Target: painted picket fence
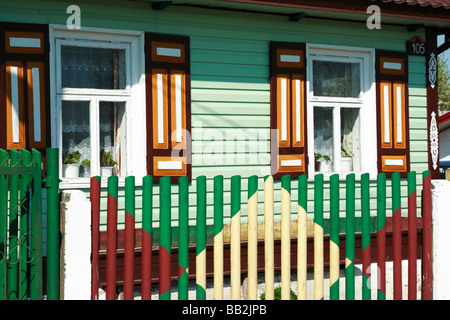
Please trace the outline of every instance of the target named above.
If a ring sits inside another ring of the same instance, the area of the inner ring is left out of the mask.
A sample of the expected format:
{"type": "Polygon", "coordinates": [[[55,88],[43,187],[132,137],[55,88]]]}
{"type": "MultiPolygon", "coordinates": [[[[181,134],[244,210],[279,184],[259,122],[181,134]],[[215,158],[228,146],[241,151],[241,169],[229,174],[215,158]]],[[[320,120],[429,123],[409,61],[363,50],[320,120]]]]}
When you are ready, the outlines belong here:
{"type": "MultiPolygon", "coordinates": [[[[369,174],[362,174],[360,185],[360,199],[355,199],[356,186],[354,174],[347,174],[345,182],[345,208],[340,208],[339,197],[340,187],[339,174],[332,175],[327,183],[321,173],[314,178],[314,199],[308,199],[307,190],[308,180],[306,175],[298,177],[297,254],[296,268],[297,276],[297,299],[306,299],[307,263],[307,201],[314,201],[313,223],[314,227],[314,299],[324,299],[324,185],[329,182],[330,197],[329,259],[330,277],[329,296],[331,300],[339,299],[339,271],[340,267],[339,246],[340,241],[339,212],[345,209],[345,299],[355,300],[355,202],[360,201],[362,228],[362,266],[363,272],[362,299],[371,300],[371,291],[376,290],[378,300],[386,300],[386,217],[391,215],[393,240],[393,299],[402,299],[402,242],[401,189],[400,173],[393,173],[391,178],[392,215],[386,212],[387,190],[386,175],[382,173],[377,175],[377,208],[370,208],[369,193],[369,174]],[[371,241],[371,213],[376,210],[377,289],[370,288],[371,241]]],[[[171,213],[178,209],[178,299],[188,300],[189,267],[188,210],[188,177],[180,177],[178,185],[178,208],[173,208],[171,204],[171,177],[162,177],[159,182],[160,212],[159,228],[158,281],[160,300],[170,300],[172,291],[171,266],[171,213]]],[[[410,172],[407,179],[408,203],[408,299],[417,299],[417,273],[421,274],[422,288],[421,299],[431,299],[431,182],[430,171],[422,173],[422,194],[417,195],[416,172],[410,172]],[[417,200],[422,202],[421,218],[423,220],[421,254],[417,254],[417,200]],[[422,270],[417,269],[417,260],[421,258],[422,270]]],[[[125,208],[123,296],[125,300],[134,298],[134,285],[136,277],[141,279],[141,299],[151,299],[151,273],[153,242],[152,218],[153,198],[153,176],[144,176],[142,188],[142,224],[141,275],[134,275],[135,233],[135,177],[125,177],[125,208]]],[[[230,300],[241,300],[241,186],[242,176],[232,176],[231,181],[230,244],[230,300]]],[[[207,243],[206,194],[206,176],[198,176],[196,180],[196,257],[195,266],[196,300],[206,299],[206,247],[207,243]]],[[[117,299],[117,285],[116,281],[118,177],[108,177],[107,196],[106,300],[117,299]]],[[[220,300],[224,298],[224,177],[220,175],[214,177],[214,245],[214,299],[220,300]]],[[[291,176],[285,175],[281,180],[281,299],[290,299],[291,260],[291,176]]],[[[248,258],[247,272],[248,280],[248,299],[257,300],[257,264],[258,176],[252,176],[248,178],[247,236],[248,258]]],[[[274,184],[273,176],[264,177],[264,250],[265,300],[274,299],[274,184]]],[[[91,177],[91,190],[93,243],[92,248],[92,299],[99,299],[99,247],[100,177],[91,177]]]]}

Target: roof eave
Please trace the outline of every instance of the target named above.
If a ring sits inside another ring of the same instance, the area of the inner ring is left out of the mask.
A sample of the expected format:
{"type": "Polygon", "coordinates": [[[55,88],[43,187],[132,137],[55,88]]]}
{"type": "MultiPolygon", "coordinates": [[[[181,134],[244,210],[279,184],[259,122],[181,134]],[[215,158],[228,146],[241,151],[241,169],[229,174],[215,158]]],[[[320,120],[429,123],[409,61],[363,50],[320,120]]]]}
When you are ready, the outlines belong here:
{"type": "Polygon", "coordinates": [[[381,10],[382,17],[386,18],[405,19],[420,20],[426,24],[433,26],[437,22],[445,24],[447,28],[450,27],[450,10],[443,7],[438,7],[402,4],[390,3],[381,2],[381,1],[368,0],[350,1],[352,0],[332,1],[308,0],[309,1],[289,0],[223,0],[220,2],[240,3],[250,5],[258,5],[279,7],[294,8],[301,10],[310,10],[343,14],[351,14],[357,16],[367,16],[367,10],[370,5],[378,5],[381,10]]]}

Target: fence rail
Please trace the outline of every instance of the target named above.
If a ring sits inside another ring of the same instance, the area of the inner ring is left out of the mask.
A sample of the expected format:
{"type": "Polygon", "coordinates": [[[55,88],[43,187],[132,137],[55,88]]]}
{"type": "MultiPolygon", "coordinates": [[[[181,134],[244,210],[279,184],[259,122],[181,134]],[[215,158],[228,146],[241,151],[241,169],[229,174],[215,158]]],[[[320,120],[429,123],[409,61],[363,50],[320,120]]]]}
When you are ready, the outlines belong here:
{"type": "MultiPolygon", "coordinates": [[[[329,237],[330,299],[339,300],[339,273],[341,262],[342,229],[345,230],[345,299],[355,300],[355,243],[356,229],[355,206],[360,200],[361,216],[361,238],[363,274],[362,299],[371,299],[372,290],[376,290],[377,299],[386,300],[386,243],[388,220],[392,220],[393,264],[393,299],[402,299],[402,234],[405,219],[407,220],[408,246],[408,299],[417,299],[417,274],[421,274],[422,288],[422,299],[431,299],[431,179],[429,170],[422,173],[422,194],[417,195],[416,172],[408,172],[407,187],[407,217],[401,217],[401,181],[399,173],[393,173],[390,180],[392,211],[392,217],[387,219],[387,186],[385,174],[378,174],[376,184],[377,203],[376,208],[370,206],[369,174],[361,175],[360,190],[361,197],[357,200],[355,196],[357,188],[354,174],[347,174],[345,184],[345,208],[340,207],[339,193],[341,189],[338,174],[332,175],[329,182],[330,197],[328,229],[329,237]],[[376,238],[377,288],[370,288],[372,252],[376,238]],[[417,200],[421,200],[422,243],[417,247],[418,235],[417,200]],[[416,261],[422,257],[422,270],[418,270],[416,261]],[[345,211],[345,229],[340,216],[341,211],[345,211]],[[373,213],[376,209],[375,222],[373,213]]],[[[153,218],[153,180],[151,175],[143,178],[142,194],[141,275],[134,274],[135,244],[135,177],[125,177],[125,209],[123,294],[125,299],[133,299],[135,279],[141,279],[141,299],[151,299],[152,267],[155,263],[152,248],[158,242],[158,283],[160,300],[171,299],[172,284],[171,255],[172,211],[178,209],[178,241],[177,248],[178,266],[178,300],[188,300],[189,260],[190,250],[188,216],[188,181],[186,177],[180,177],[178,185],[178,208],[172,208],[171,177],[161,177],[159,184],[160,215],[158,239],[154,239],[153,218]]],[[[258,264],[258,196],[258,176],[248,177],[247,200],[247,239],[244,245],[241,238],[241,189],[242,177],[231,176],[230,233],[229,244],[224,242],[224,178],[219,175],[214,178],[213,216],[214,299],[223,299],[224,285],[224,260],[230,258],[230,296],[232,300],[241,299],[241,248],[246,244],[248,283],[248,299],[257,299],[257,275],[261,268],[258,264]],[[229,257],[225,257],[225,244],[229,250],[229,257]]],[[[297,221],[291,220],[291,177],[287,175],[281,178],[281,299],[290,299],[291,265],[296,264],[297,280],[297,299],[306,299],[308,230],[307,201],[314,201],[313,224],[314,260],[314,299],[324,299],[324,248],[325,240],[324,197],[324,176],[320,174],[314,177],[314,199],[308,199],[308,181],[305,175],[298,177],[297,221]],[[297,261],[291,262],[292,235],[291,228],[293,223],[297,225],[296,243],[297,261]]],[[[198,176],[196,181],[195,271],[196,300],[206,299],[206,258],[208,226],[206,220],[206,176],[198,176]]],[[[114,301],[117,297],[117,253],[118,177],[108,177],[107,193],[106,299],[114,301]]],[[[265,176],[264,181],[264,252],[265,300],[274,299],[274,181],[272,176],[265,176]]],[[[92,254],[92,299],[99,299],[100,205],[100,177],[92,177],[91,182],[92,224],[93,235],[92,254]]]]}

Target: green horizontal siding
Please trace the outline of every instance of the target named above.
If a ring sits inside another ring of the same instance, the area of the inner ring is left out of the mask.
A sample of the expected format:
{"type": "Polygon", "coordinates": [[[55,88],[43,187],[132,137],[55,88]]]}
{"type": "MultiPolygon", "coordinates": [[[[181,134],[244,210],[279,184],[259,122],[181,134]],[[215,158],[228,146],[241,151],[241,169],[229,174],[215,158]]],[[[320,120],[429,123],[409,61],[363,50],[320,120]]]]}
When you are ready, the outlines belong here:
{"type": "MultiPolygon", "coordinates": [[[[409,89],[409,107],[410,143],[410,165],[411,169],[420,172],[424,171],[428,169],[427,163],[428,159],[427,148],[428,144],[427,123],[426,121],[427,117],[426,108],[427,104],[426,93],[426,70],[425,57],[410,56],[408,65],[409,73],[409,81],[408,85],[409,89]]],[[[417,177],[417,181],[421,181],[420,177],[417,177]]]]}
{"type": "MultiPolygon", "coordinates": [[[[193,182],[189,189],[189,216],[193,225],[195,216],[195,178],[200,175],[207,175],[208,200],[207,212],[208,223],[212,223],[212,178],[219,173],[225,176],[225,205],[229,206],[230,176],[242,174],[243,180],[243,222],[246,218],[246,177],[257,174],[260,178],[259,185],[260,192],[258,210],[260,217],[263,213],[262,178],[270,170],[270,94],[269,71],[269,41],[287,41],[404,51],[406,41],[417,35],[425,38],[423,30],[412,33],[400,26],[385,25],[379,30],[369,30],[364,22],[359,23],[305,18],[297,23],[289,22],[286,16],[224,11],[178,6],[173,6],[161,11],[152,10],[150,2],[130,1],[90,1],[80,0],[75,3],[81,7],[81,27],[93,27],[187,35],[190,36],[192,137],[192,166],[193,182]],[[244,134],[239,141],[216,141],[227,138],[227,134],[244,134]],[[257,142],[252,137],[254,128],[259,137],[257,142]]],[[[421,179],[420,173],[427,169],[426,78],[425,58],[421,57],[409,57],[409,95],[411,170],[417,170],[419,186],[421,179]]],[[[0,21],[58,24],[64,25],[68,16],[66,9],[69,3],[58,1],[37,1],[25,0],[0,4],[0,21]]],[[[275,215],[278,220],[280,211],[280,198],[279,183],[275,183],[275,215]]],[[[136,221],[140,224],[142,199],[141,190],[137,188],[136,221]]],[[[296,213],[297,184],[293,179],[292,188],[292,210],[295,219],[296,213]]],[[[102,191],[102,224],[106,224],[106,191],[102,191]]],[[[371,182],[370,206],[375,210],[376,202],[375,187],[371,182]]],[[[154,213],[155,221],[159,220],[159,197],[154,196],[154,213]]],[[[402,180],[402,206],[406,206],[406,183],[402,180]]],[[[325,216],[329,207],[329,190],[325,189],[325,216]]],[[[119,210],[124,210],[123,190],[120,190],[119,210]]],[[[345,196],[343,188],[340,193],[341,208],[345,207],[345,196]]],[[[311,183],[308,187],[308,198],[313,200],[313,188],[311,183]]],[[[311,200],[308,204],[308,214],[312,217],[313,206],[311,200]]],[[[177,206],[177,196],[173,195],[173,207],[177,206]]],[[[360,211],[359,196],[357,192],[357,211],[360,211]]],[[[177,217],[177,210],[173,209],[174,224],[177,217]]],[[[178,189],[174,186],[171,193],[176,194],[178,189]]],[[[119,214],[119,222],[123,224],[123,216],[119,214]]],[[[224,215],[230,214],[228,206],[224,215]]],[[[388,215],[391,204],[388,200],[388,215]]],[[[159,192],[155,186],[155,196],[159,192]]]]}

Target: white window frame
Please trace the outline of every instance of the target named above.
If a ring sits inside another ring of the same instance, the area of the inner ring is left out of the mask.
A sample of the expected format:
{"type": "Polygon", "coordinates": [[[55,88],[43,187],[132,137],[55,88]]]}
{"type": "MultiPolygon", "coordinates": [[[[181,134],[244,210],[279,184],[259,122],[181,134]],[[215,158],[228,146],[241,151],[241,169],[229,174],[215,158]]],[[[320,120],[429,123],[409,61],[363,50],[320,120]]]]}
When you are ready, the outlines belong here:
{"type": "MultiPolygon", "coordinates": [[[[90,115],[91,123],[99,119],[99,102],[104,101],[125,102],[126,144],[125,173],[119,177],[119,185],[124,185],[124,177],[132,175],[136,177],[136,184],[140,185],[143,178],[146,174],[146,135],[141,133],[146,132],[145,79],[144,32],[118,30],[95,28],[83,28],[79,30],[68,30],[66,26],[50,25],[50,66],[51,114],[51,127],[52,147],[60,149],[60,188],[64,189],[71,188],[84,188],[89,186],[90,178],[69,179],[62,177],[62,134],[61,130],[62,101],[90,101],[90,115]],[[89,47],[124,49],[126,64],[126,88],[106,90],[100,89],[61,88],[61,45],[91,46],[89,47]]],[[[91,152],[91,176],[99,175],[99,152],[91,152]]],[[[97,131],[91,129],[91,149],[99,148],[98,143],[99,139],[97,131]]],[[[107,177],[102,177],[102,184],[106,184],[107,177]]]]}
{"type": "MultiPolygon", "coordinates": [[[[314,106],[329,107],[334,107],[333,118],[333,122],[339,124],[333,127],[334,132],[333,137],[340,137],[340,109],[345,106],[349,107],[357,107],[360,109],[359,118],[359,126],[365,130],[360,130],[360,140],[361,170],[357,172],[353,171],[358,180],[362,173],[369,173],[370,179],[376,179],[377,171],[377,166],[376,93],[375,70],[375,50],[370,48],[365,48],[310,44],[306,44],[306,51],[308,64],[307,69],[307,120],[308,142],[308,155],[309,159],[308,170],[310,179],[313,179],[314,175],[322,172],[315,172],[314,143],[314,106]],[[341,62],[361,62],[361,93],[359,98],[315,97],[313,91],[313,60],[321,60],[341,62]]],[[[339,174],[342,181],[349,172],[340,172],[340,162],[341,156],[340,139],[333,138],[333,143],[335,171],[330,173],[323,173],[325,179],[329,179],[332,174],[339,174]]]]}

